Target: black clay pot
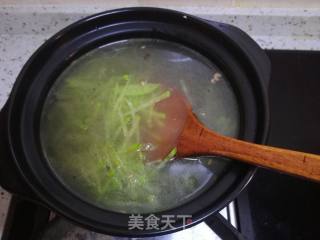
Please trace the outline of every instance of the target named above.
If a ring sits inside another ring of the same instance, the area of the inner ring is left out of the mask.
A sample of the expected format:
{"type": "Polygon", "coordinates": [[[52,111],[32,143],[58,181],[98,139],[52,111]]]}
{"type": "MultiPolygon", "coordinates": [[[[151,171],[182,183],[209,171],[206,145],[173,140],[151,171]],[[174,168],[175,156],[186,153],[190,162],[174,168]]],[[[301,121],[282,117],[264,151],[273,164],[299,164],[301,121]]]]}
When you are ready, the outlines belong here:
{"type": "MultiPolygon", "coordinates": [[[[81,20],[62,30],[43,44],[33,55],[25,65],[18,77],[8,101],[1,112],[0,177],[1,186],[11,192],[36,201],[50,208],[77,223],[91,229],[113,235],[132,236],[146,236],[163,234],[182,229],[183,222],[179,221],[174,223],[174,229],[158,230],[128,230],[128,215],[113,212],[102,209],[80,199],[74,195],[57,180],[44,157],[40,144],[39,133],[41,108],[50,89],[59,74],[75,59],[93,49],[111,42],[125,39],[138,38],[156,38],[181,44],[198,52],[216,64],[226,75],[230,81],[239,103],[241,114],[241,126],[239,138],[258,143],[264,143],[268,130],[268,112],[267,89],[270,72],[270,64],[265,54],[251,38],[239,29],[229,25],[215,22],[211,22],[186,14],[170,10],[151,8],[127,8],[100,13],[81,20]]],[[[228,169],[214,186],[210,187],[194,199],[169,211],[158,213],[171,215],[186,214],[192,215],[192,222],[188,222],[187,228],[204,220],[225,206],[238,195],[250,180],[254,173],[255,167],[233,161],[228,169]]]]}

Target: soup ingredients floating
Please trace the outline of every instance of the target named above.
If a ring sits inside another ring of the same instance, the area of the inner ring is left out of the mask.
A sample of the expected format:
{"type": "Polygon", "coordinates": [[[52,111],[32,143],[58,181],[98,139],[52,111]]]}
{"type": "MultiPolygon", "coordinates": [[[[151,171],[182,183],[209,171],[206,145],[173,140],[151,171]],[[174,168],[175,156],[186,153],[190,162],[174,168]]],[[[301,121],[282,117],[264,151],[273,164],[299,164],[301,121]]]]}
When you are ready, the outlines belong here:
{"type": "Polygon", "coordinates": [[[228,167],[230,161],[209,157],[190,158],[177,161],[169,161],[176,153],[176,140],[171,137],[176,135],[186,118],[186,114],[179,102],[183,94],[188,97],[194,110],[206,125],[225,135],[237,136],[239,128],[239,113],[235,95],[227,79],[218,67],[195,51],[175,43],[153,39],[132,39],[117,42],[92,50],[70,64],[56,80],[48,95],[43,109],[41,123],[41,142],[47,159],[56,175],[66,187],[84,200],[103,208],[117,212],[138,213],[150,213],[163,210],[167,210],[187,202],[215,183],[228,167]],[[214,75],[218,81],[210,82],[214,75]],[[165,104],[165,100],[170,100],[171,104],[165,104]]]}
{"type": "Polygon", "coordinates": [[[160,157],[165,151],[167,155],[162,158],[167,161],[174,157],[176,150],[171,141],[171,137],[176,127],[182,125],[179,121],[177,105],[161,105],[162,100],[171,98],[178,95],[172,95],[173,90],[155,83],[139,82],[134,76],[126,74],[118,77],[114,77],[109,81],[101,81],[97,86],[78,76],[66,80],[64,87],[54,93],[55,101],[47,111],[45,121],[47,131],[44,135],[48,157],[52,159],[60,159],[56,167],[75,184],[77,188],[86,188],[87,198],[94,199],[101,205],[116,211],[129,212],[143,212],[161,209],[166,201],[172,201],[171,197],[164,200],[158,198],[165,192],[175,192],[173,196],[182,198],[191,193],[199,186],[198,178],[204,178],[193,171],[193,166],[181,176],[172,175],[172,168],[165,168],[164,164],[156,164],[161,161],[160,157]],[[89,92],[86,97],[81,99],[73,98],[85,92],[89,92]],[[166,127],[167,122],[172,122],[171,126],[166,127]],[[68,133],[61,138],[63,132],[68,133]]]}

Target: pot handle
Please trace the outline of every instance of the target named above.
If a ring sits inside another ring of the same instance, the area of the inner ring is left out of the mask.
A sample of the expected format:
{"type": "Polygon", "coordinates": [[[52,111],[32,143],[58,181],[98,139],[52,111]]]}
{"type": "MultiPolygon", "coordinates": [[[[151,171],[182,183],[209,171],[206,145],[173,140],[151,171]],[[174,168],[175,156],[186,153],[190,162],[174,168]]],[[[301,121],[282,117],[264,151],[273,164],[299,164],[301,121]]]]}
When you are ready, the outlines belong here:
{"type": "Polygon", "coordinates": [[[216,214],[209,217],[205,220],[206,224],[222,239],[225,240],[225,239],[230,240],[246,240],[246,238],[233,226],[219,213],[216,214]]]}
{"type": "Polygon", "coordinates": [[[39,200],[25,181],[22,176],[19,172],[11,156],[10,151],[9,145],[7,140],[6,127],[6,123],[8,108],[8,103],[6,103],[0,112],[0,186],[9,192],[20,196],[29,200],[39,202],[39,200]]]}

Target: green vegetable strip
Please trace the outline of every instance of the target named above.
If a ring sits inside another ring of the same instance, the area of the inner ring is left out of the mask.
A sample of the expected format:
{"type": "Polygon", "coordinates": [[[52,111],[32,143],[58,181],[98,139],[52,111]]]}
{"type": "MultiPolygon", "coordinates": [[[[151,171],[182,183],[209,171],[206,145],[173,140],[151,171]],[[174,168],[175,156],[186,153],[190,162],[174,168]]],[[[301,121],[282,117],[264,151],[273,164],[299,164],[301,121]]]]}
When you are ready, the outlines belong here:
{"type": "MultiPolygon", "coordinates": [[[[158,168],[150,168],[150,164],[146,164],[146,155],[141,137],[142,129],[147,126],[152,133],[152,128],[163,126],[166,114],[158,111],[154,107],[156,103],[169,97],[170,91],[162,89],[159,84],[144,82],[140,82],[137,77],[126,74],[121,77],[114,77],[105,80],[101,73],[97,79],[93,79],[86,75],[79,74],[66,80],[64,84],[55,94],[57,101],[50,107],[46,121],[49,131],[46,135],[51,137],[47,139],[48,151],[51,159],[60,159],[52,164],[60,171],[68,174],[72,171],[79,187],[83,188],[91,199],[97,199],[101,205],[109,205],[120,209],[125,204],[139,204],[147,202],[157,205],[156,191],[152,185],[152,180],[158,168]],[[65,137],[61,139],[61,132],[65,132],[65,137]],[[57,125],[63,121],[63,126],[57,125]]],[[[173,149],[165,160],[169,160],[176,154],[176,149],[173,149]]]]}

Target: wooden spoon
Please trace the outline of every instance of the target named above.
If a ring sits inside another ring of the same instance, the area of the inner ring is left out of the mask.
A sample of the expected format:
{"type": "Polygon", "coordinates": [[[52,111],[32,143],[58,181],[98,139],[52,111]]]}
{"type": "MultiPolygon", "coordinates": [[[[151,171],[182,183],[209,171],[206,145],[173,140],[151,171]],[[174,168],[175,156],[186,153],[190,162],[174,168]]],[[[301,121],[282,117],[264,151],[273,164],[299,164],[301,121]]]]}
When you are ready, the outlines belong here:
{"type": "MultiPolygon", "coordinates": [[[[227,157],[245,162],[251,164],[283,172],[292,175],[299,176],[316,181],[320,181],[320,156],[312,154],[255,144],[220,135],[204,126],[193,113],[191,106],[183,96],[174,91],[173,96],[161,102],[158,108],[162,111],[168,112],[170,117],[172,114],[172,109],[179,109],[180,113],[180,119],[177,119],[177,116],[167,119],[166,128],[170,129],[169,125],[173,125],[175,130],[169,134],[163,134],[167,130],[162,129],[158,134],[165,136],[162,140],[164,141],[162,145],[168,150],[173,148],[173,142],[177,148],[177,156],[183,157],[201,155],[217,155],[227,157]],[[179,121],[180,127],[176,126],[179,121]]],[[[162,148],[162,152],[166,151],[162,148]]]]}
{"type": "Polygon", "coordinates": [[[320,156],[318,155],[283,149],[251,143],[228,137],[220,135],[202,125],[194,114],[190,110],[183,128],[178,138],[177,145],[177,155],[182,157],[198,155],[218,155],[242,161],[251,164],[283,172],[289,174],[299,176],[316,181],[320,181],[320,156]]]}

